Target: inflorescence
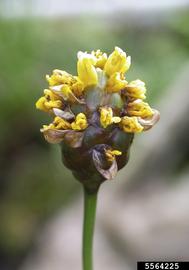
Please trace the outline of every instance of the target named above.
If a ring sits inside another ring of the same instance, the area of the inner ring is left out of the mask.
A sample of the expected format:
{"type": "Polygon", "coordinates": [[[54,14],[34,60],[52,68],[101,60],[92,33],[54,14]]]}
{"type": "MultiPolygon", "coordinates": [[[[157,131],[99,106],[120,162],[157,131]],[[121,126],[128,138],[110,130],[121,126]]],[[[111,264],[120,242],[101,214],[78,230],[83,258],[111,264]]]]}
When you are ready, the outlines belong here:
{"type": "Polygon", "coordinates": [[[48,113],[53,117],[53,121],[48,125],[44,125],[41,131],[48,142],[53,143],[61,143],[62,147],[63,161],[66,166],[72,170],[73,174],[87,185],[87,176],[92,175],[91,186],[99,185],[104,180],[113,178],[118,170],[126,164],[128,160],[129,149],[133,139],[134,134],[150,129],[159,119],[159,112],[151,108],[148,103],[144,102],[146,98],[146,90],[145,83],[139,79],[129,82],[125,79],[125,74],[128,70],[131,64],[131,57],[119,48],[115,46],[115,50],[108,56],[99,50],[90,53],[84,52],[78,52],[77,71],[77,76],[73,76],[65,71],[55,69],[51,76],[46,76],[49,85],[48,89],[44,89],[44,96],[39,99],[36,103],[36,108],[48,113]]]}

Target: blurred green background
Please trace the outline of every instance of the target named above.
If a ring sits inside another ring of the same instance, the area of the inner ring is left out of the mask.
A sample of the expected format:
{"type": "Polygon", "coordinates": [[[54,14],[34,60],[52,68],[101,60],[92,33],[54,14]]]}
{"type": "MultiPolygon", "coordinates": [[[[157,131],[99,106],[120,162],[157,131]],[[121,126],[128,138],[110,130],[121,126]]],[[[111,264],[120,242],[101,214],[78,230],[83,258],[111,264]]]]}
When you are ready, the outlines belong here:
{"type": "Polygon", "coordinates": [[[78,50],[87,51],[100,48],[109,54],[116,45],[120,47],[132,56],[132,66],[127,76],[128,80],[139,78],[145,81],[148,89],[148,99],[154,107],[164,96],[166,88],[177,75],[189,58],[189,10],[174,11],[162,14],[163,19],[153,23],[142,24],[138,21],[125,18],[124,13],[116,16],[80,16],[44,18],[0,18],[0,25],[0,159],[0,269],[17,269],[21,263],[23,259],[34,246],[39,228],[54,214],[61,208],[66,206],[74,197],[80,189],[80,185],[73,179],[69,171],[62,166],[59,148],[57,145],[50,145],[46,143],[39,131],[42,124],[49,123],[49,117],[35,109],[35,102],[42,94],[43,89],[48,86],[44,76],[56,68],[65,70],[71,73],[76,73],[76,55],[78,50]]]}

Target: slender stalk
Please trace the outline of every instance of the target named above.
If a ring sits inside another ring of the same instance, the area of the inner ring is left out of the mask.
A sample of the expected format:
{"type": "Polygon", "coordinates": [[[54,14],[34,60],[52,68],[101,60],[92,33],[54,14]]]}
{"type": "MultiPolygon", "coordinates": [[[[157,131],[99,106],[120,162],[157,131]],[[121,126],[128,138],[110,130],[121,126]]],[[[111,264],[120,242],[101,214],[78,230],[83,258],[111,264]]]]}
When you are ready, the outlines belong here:
{"type": "Polygon", "coordinates": [[[95,223],[96,210],[97,196],[98,191],[95,193],[89,193],[84,187],[84,213],[83,232],[83,270],[93,270],[93,239],[95,223]]]}

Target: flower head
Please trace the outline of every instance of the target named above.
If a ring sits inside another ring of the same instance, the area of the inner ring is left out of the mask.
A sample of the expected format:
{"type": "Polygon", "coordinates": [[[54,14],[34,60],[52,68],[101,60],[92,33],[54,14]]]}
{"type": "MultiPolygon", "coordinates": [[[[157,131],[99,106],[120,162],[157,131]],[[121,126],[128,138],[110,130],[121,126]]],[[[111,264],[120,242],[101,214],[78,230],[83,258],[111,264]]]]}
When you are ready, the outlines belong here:
{"type": "Polygon", "coordinates": [[[80,181],[91,191],[95,190],[104,180],[113,178],[116,174],[128,161],[130,147],[135,133],[139,133],[150,129],[159,119],[159,113],[150,107],[149,104],[143,101],[146,97],[146,88],[144,82],[137,80],[128,83],[125,77],[125,72],[129,69],[131,62],[130,57],[123,51],[119,48],[115,46],[115,50],[108,56],[99,50],[90,53],[84,52],[78,52],[77,73],[76,77],[62,70],[55,69],[50,77],[48,74],[46,78],[49,84],[49,88],[44,90],[44,96],[39,99],[36,103],[37,108],[51,114],[54,119],[49,125],[44,125],[41,131],[48,142],[53,143],[61,143],[63,163],[67,167],[72,170],[73,175],[80,181]]]}

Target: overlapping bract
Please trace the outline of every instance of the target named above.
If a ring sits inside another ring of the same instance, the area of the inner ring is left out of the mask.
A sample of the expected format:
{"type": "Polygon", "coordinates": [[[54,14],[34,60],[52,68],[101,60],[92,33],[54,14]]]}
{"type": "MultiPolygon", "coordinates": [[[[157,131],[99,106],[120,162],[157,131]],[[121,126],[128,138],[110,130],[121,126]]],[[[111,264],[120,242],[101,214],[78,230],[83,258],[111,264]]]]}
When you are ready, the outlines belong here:
{"type": "Polygon", "coordinates": [[[125,77],[125,73],[129,68],[131,64],[131,58],[119,48],[115,46],[115,50],[108,56],[99,50],[90,53],[84,52],[79,52],[78,56],[77,69],[78,75],[74,76],[62,70],[54,69],[52,76],[46,76],[50,88],[44,90],[44,96],[37,101],[36,107],[41,110],[50,113],[54,118],[53,122],[48,125],[44,125],[41,131],[44,135],[47,141],[51,143],[61,143],[64,163],[80,181],[84,181],[88,185],[88,176],[92,187],[98,184],[106,179],[110,179],[114,177],[118,169],[122,168],[126,163],[128,159],[129,150],[134,134],[151,128],[159,119],[159,113],[155,110],[150,108],[149,104],[143,101],[146,97],[146,90],[145,85],[141,80],[136,80],[129,83],[125,77]]]}

